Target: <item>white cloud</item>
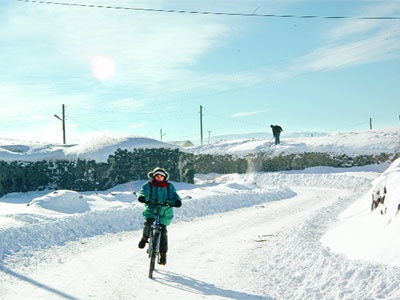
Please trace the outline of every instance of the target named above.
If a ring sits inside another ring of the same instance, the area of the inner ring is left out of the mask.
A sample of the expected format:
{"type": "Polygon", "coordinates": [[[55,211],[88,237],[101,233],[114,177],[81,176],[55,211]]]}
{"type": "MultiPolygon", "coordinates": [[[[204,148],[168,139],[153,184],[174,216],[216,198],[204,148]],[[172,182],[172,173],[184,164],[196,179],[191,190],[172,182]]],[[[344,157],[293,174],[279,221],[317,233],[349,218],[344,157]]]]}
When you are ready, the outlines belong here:
{"type": "MultiPolygon", "coordinates": [[[[330,31],[327,35],[322,45],[302,56],[295,58],[285,67],[271,71],[270,81],[281,81],[304,73],[320,71],[327,71],[360,65],[397,59],[400,55],[400,45],[399,41],[400,35],[400,25],[397,21],[385,20],[362,20],[352,19],[344,21],[330,31]]],[[[400,4],[391,3],[388,5],[382,4],[371,7],[367,10],[362,12],[362,16],[389,16],[400,12],[400,4]]]]}
{"type": "Polygon", "coordinates": [[[261,110],[257,111],[243,112],[239,112],[232,115],[232,117],[236,118],[239,117],[244,117],[256,115],[264,113],[270,111],[268,110],[261,110]]]}
{"type": "Polygon", "coordinates": [[[321,71],[342,68],[356,65],[388,60],[399,56],[400,45],[398,42],[398,36],[394,36],[390,33],[380,33],[369,38],[340,45],[328,47],[321,47],[301,59],[305,62],[302,69],[316,71],[321,71]]]}
{"type": "Polygon", "coordinates": [[[62,103],[68,106],[81,106],[81,102],[89,103],[93,102],[92,96],[85,94],[75,94],[73,95],[61,94],[54,90],[53,86],[50,84],[0,84],[0,100],[1,104],[5,104],[0,112],[0,116],[3,118],[9,117],[13,118],[15,112],[20,113],[32,113],[32,116],[49,112],[50,111],[56,110],[55,113],[61,110],[62,103]]]}
{"type": "MultiPolygon", "coordinates": [[[[328,35],[327,45],[317,49],[302,58],[305,63],[305,69],[310,69],[313,71],[336,69],[355,65],[388,60],[400,56],[396,53],[400,48],[400,44],[398,40],[400,36],[400,28],[399,23],[388,20],[356,20],[347,20],[332,30],[328,35]]],[[[372,6],[360,12],[361,16],[390,16],[400,12],[400,4],[394,3],[386,3],[372,6]]]]}
{"type": "MultiPolygon", "coordinates": [[[[357,36],[364,34],[370,34],[370,33],[378,30],[385,31],[390,31],[391,28],[398,28],[397,22],[393,23],[393,21],[389,20],[376,20],[354,19],[350,19],[343,22],[338,26],[334,27],[327,35],[328,39],[332,41],[339,40],[345,40],[351,37],[357,36]]],[[[397,15],[400,11],[400,4],[393,2],[386,3],[380,3],[377,5],[368,6],[367,8],[359,12],[359,17],[374,17],[381,16],[381,17],[397,15]]]]}
{"type": "MultiPolygon", "coordinates": [[[[69,85],[80,93],[83,85],[94,95],[99,92],[91,70],[93,57],[106,57],[113,62],[112,75],[105,77],[113,79],[103,83],[105,87],[117,87],[135,90],[135,96],[140,95],[142,102],[148,102],[154,99],[154,94],[199,90],[209,88],[223,91],[239,86],[249,86],[261,80],[254,72],[216,73],[210,76],[210,72],[202,74],[192,68],[202,59],[221,45],[233,38],[231,22],[235,22],[234,18],[191,14],[181,14],[146,12],[127,10],[106,9],[58,5],[47,5],[36,3],[20,3],[7,9],[7,16],[0,32],[0,37],[7,41],[12,41],[13,46],[5,55],[10,57],[10,63],[0,62],[9,73],[27,79],[31,84],[31,79],[42,84],[47,81],[56,94],[61,94],[69,85]],[[27,50],[15,55],[15,47],[22,42],[27,50]]],[[[202,11],[239,10],[245,6],[248,11],[255,7],[254,1],[232,3],[227,1],[212,5],[212,9],[199,3],[186,3],[171,1],[148,1],[144,2],[118,1],[110,1],[109,5],[132,7],[177,8],[202,11]]],[[[98,1],[84,2],[98,5],[98,1]]]]}
{"type": "Polygon", "coordinates": [[[73,12],[69,9],[66,14],[60,15],[60,37],[55,41],[66,55],[67,60],[80,61],[82,70],[89,69],[91,58],[100,55],[109,57],[115,64],[115,80],[120,83],[152,89],[159,83],[174,80],[178,77],[186,75],[183,69],[196,63],[199,58],[216,45],[227,31],[227,27],[217,19],[193,17],[189,15],[152,13],[142,13],[131,11],[123,11],[102,9],[90,11],[90,18],[86,17],[88,13],[83,10],[73,12]]]}

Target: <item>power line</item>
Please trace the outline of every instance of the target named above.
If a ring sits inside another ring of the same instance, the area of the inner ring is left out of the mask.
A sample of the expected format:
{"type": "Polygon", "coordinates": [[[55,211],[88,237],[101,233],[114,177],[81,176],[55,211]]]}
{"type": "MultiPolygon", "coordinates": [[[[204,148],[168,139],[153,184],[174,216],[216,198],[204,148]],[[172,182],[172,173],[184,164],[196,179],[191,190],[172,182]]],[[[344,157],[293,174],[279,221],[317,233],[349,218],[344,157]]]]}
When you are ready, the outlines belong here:
{"type": "Polygon", "coordinates": [[[308,15],[295,15],[289,14],[283,15],[271,14],[249,13],[222,12],[208,11],[181,10],[173,9],[159,9],[151,8],[129,7],[120,6],[88,4],[82,3],[61,2],[38,0],[16,0],[22,2],[37,3],[42,4],[57,5],[79,7],[90,8],[103,9],[126,10],[146,12],[171,13],[178,14],[187,14],[210,15],[224,16],[247,17],[255,17],[278,18],[287,18],[310,19],[346,19],[369,20],[400,20],[400,16],[368,16],[362,17],[340,16],[330,16],[308,15]]]}
{"type": "MultiPolygon", "coordinates": [[[[36,141],[26,140],[18,139],[8,138],[4,138],[0,137],[0,140],[5,140],[13,142],[17,142],[22,143],[20,142],[27,143],[31,143],[43,145],[47,146],[53,143],[42,141],[36,141]]],[[[2,146],[4,146],[3,144],[2,146]]]]}

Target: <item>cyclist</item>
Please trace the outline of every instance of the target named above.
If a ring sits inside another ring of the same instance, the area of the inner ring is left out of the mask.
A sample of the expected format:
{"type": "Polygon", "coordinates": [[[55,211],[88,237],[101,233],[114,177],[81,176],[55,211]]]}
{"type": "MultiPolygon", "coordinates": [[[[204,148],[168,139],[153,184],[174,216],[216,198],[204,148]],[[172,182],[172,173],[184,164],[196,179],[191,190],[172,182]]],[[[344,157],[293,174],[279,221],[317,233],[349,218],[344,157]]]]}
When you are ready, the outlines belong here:
{"type": "MultiPolygon", "coordinates": [[[[143,215],[145,219],[143,231],[143,235],[138,245],[139,249],[143,249],[148,241],[150,235],[151,225],[154,223],[157,209],[152,203],[153,202],[161,204],[164,203],[169,204],[174,207],[179,207],[182,205],[181,198],[178,194],[173,184],[168,182],[169,175],[164,168],[156,167],[154,170],[148,173],[149,181],[144,184],[138,194],[138,201],[145,204],[145,208],[143,212],[143,215]]],[[[160,249],[160,259],[158,263],[161,265],[166,265],[166,256],[168,249],[168,242],[167,227],[171,222],[174,215],[173,208],[168,206],[164,206],[160,208],[160,223],[162,228],[161,232],[160,249]]]]}

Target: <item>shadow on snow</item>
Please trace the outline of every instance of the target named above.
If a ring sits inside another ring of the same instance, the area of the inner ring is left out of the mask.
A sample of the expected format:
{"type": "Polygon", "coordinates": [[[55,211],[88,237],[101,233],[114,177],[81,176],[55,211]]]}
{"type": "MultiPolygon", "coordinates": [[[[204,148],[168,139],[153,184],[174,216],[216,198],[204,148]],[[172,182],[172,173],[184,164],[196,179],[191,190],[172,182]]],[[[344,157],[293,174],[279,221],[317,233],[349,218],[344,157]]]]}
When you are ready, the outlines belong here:
{"type": "Polygon", "coordinates": [[[237,291],[216,287],[215,285],[202,281],[196,279],[188,276],[171,272],[157,270],[156,272],[163,277],[153,278],[153,280],[164,285],[168,286],[188,292],[201,295],[214,296],[218,296],[238,300],[275,300],[272,298],[267,298],[263,296],[251,294],[244,292],[237,291]]]}
{"type": "Polygon", "coordinates": [[[58,295],[60,298],[72,300],[78,300],[78,298],[76,298],[61,291],[46,285],[33,279],[9,269],[1,265],[0,266],[0,271],[11,276],[13,276],[18,279],[22,281],[24,281],[37,287],[46,290],[51,293],[58,295]]]}

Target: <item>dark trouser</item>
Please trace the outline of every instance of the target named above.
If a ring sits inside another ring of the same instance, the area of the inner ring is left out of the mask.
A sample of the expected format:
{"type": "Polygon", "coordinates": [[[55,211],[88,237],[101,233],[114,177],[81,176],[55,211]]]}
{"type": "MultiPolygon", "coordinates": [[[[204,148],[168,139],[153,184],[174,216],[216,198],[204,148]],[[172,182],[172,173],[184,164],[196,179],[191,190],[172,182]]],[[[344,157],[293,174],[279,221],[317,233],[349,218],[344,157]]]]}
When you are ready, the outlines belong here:
{"type": "MultiPolygon", "coordinates": [[[[160,224],[161,228],[160,250],[160,252],[166,253],[168,250],[168,241],[167,226],[165,225],[160,224]]],[[[148,237],[150,236],[151,226],[154,223],[155,219],[153,218],[148,218],[144,223],[143,236],[148,237]]]]}
{"type": "Polygon", "coordinates": [[[280,142],[280,133],[277,133],[275,136],[275,145],[279,144],[280,142]]]}

